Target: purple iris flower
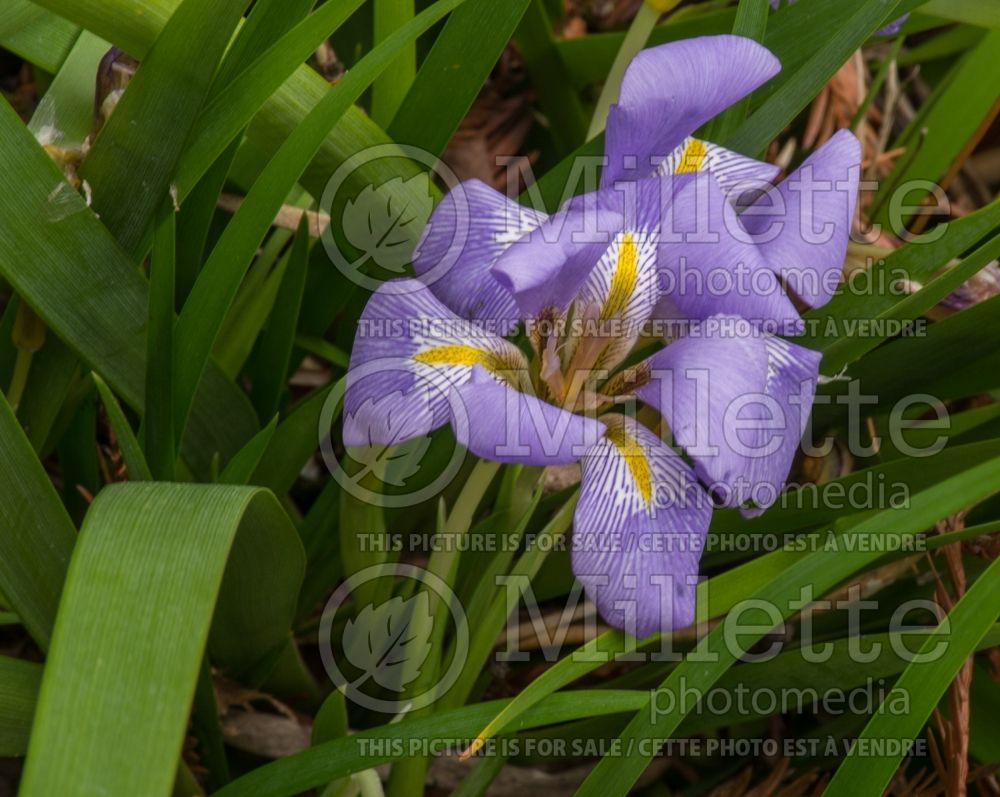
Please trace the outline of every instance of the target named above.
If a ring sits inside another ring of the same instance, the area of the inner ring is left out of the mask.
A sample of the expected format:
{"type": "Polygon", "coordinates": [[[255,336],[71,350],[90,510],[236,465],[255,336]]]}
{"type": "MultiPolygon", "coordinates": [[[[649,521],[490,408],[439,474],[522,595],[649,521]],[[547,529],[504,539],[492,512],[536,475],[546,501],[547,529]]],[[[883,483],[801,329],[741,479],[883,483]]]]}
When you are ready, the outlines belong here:
{"type": "Polygon", "coordinates": [[[786,480],[812,405],[821,355],[773,334],[798,330],[802,321],[787,291],[814,308],[828,301],[841,274],[857,191],[861,147],[850,133],[842,130],[776,187],[777,168],[691,137],[703,124],[771,78],[781,66],[768,50],[748,38],[716,36],[667,44],[641,52],[625,71],[619,102],[608,113],[603,177],[599,190],[574,198],[551,216],[529,209],[473,179],[458,186],[437,206],[413,256],[417,278],[387,281],[372,295],[358,325],[344,406],[345,445],[397,444],[450,423],[459,442],[480,458],[538,466],[581,464],[581,484],[573,531],[572,569],[606,621],[640,637],[689,625],[694,617],[697,567],[714,506],[736,507],[750,516],[774,504],[786,480]]]}
{"type": "MultiPolygon", "coordinates": [[[[890,36],[896,34],[911,15],[906,13],[891,23],[875,33],[876,36],[890,36]]],[[[781,0],[769,0],[771,6],[773,10],[777,10],[780,6],[781,0]]],[[[793,5],[796,0],[788,0],[789,5],[793,5]]]]}

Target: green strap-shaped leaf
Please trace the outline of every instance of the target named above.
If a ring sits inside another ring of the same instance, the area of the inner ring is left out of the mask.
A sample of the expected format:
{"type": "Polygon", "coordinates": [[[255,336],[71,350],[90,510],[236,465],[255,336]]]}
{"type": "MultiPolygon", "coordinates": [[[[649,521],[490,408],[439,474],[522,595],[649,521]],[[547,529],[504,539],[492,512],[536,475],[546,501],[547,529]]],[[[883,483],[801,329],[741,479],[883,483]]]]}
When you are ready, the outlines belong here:
{"type": "MultiPolygon", "coordinates": [[[[416,75],[416,49],[415,42],[411,42],[402,49],[391,66],[374,83],[372,90],[371,114],[374,120],[386,130],[406,95],[416,75]]],[[[393,32],[414,17],[414,0],[373,0],[373,45],[377,45],[388,38],[393,32]]]]}
{"type": "MultiPolygon", "coordinates": [[[[754,39],[759,42],[763,41],[766,30],[770,7],[768,0],[740,0],[738,6],[732,34],[754,39]]],[[[745,120],[749,112],[751,100],[749,95],[723,111],[712,123],[708,137],[712,140],[724,140],[734,133],[745,120]]]]}
{"type": "Polygon", "coordinates": [[[98,135],[80,173],[91,185],[95,210],[125,250],[135,255],[142,245],[157,209],[167,194],[180,152],[208,90],[221,57],[249,0],[184,0],[172,15],[141,64],[114,111],[98,135]]]}
{"type": "MultiPolygon", "coordinates": [[[[142,59],[180,0],[39,0],[38,4],[61,15],[120,47],[137,58],[142,59]]],[[[249,139],[265,155],[276,152],[309,113],[331,90],[329,83],[308,66],[301,65],[262,106],[248,132],[249,139]]],[[[392,141],[362,110],[351,107],[344,115],[334,130],[329,132],[300,182],[315,196],[321,196],[330,176],[339,166],[365,148],[377,145],[391,145],[392,141]]],[[[382,158],[360,167],[347,183],[347,187],[370,185],[380,186],[399,176],[411,177],[424,170],[417,163],[408,168],[404,159],[382,158]]],[[[394,194],[402,206],[422,200],[418,187],[403,180],[394,194]]],[[[343,6],[343,0],[325,5],[343,6]]]]}
{"type": "Polygon", "coordinates": [[[346,0],[342,2],[325,4],[295,26],[244,68],[237,71],[229,82],[217,82],[213,87],[205,107],[197,119],[178,166],[177,181],[179,197],[183,199],[211,165],[240,134],[258,111],[312,52],[357,10],[364,0],[346,0]]]}
{"type": "Polygon", "coordinates": [[[95,373],[92,377],[96,385],[118,443],[128,475],[128,481],[152,481],[152,476],[141,447],[125,415],[111,390],[100,376],[95,373]]]}
{"type": "MultiPolygon", "coordinates": [[[[140,412],[143,408],[148,285],[132,262],[31,135],[9,104],[0,101],[0,158],[5,166],[0,171],[0,272],[55,333],[129,405],[140,412]]],[[[257,429],[256,416],[243,392],[211,366],[199,389],[183,454],[197,472],[206,472],[216,451],[226,461],[257,429]]]]}
{"type": "MultiPolygon", "coordinates": [[[[343,738],[317,745],[305,751],[263,766],[236,780],[216,793],[215,797],[291,797],[341,777],[391,761],[408,757],[408,741],[400,743],[393,740],[424,739],[428,740],[469,738],[507,704],[507,699],[487,702],[384,725],[343,738]]],[[[648,699],[648,692],[592,689],[552,695],[516,721],[513,731],[583,718],[634,711],[648,699]]]]}
{"type": "Polygon", "coordinates": [[[282,394],[285,390],[306,279],[310,248],[310,241],[307,217],[303,214],[266,328],[260,338],[253,366],[253,389],[251,398],[262,424],[280,410],[282,394]]]}
{"type": "Polygon", "coordinates": [[[437,156],[442,152],[472,104],[525,13],[529,0],[509,0],[503,3],[492,0],[471,0],[450,16],[420,68],[417,77],[392,120],[387,132],[397,142],[419,147],[437,156]]]}
{"type": "Polygon", "coordinates": [[[213,663],[259,678],[287,640],[304,566],[304,556],[294,527],[272,494],[264,490],[234,486],[145,483],[111,485],[100,493],[88,513],[69,570],[42,684],[22,785],[22,795],[84,794],[169,795],[206,642],[213,663]]]}
{"type": "Polygon", "coordinates": [[[36,705],[39,686],[42,676],[42,665],[18,659],[0,656],[0,756],[10,757],[23,755],[26,751],[29,733],[36,705]]]}
{"type": "Polygon", "coordinates": [[[842,27],[832,28],[828,25],[821,26],[826,42],[793,74],[785,76],[782,87],[765,101],[733,135],[721,142],[733,150],[754,156],[761,152],[774,137],[805,107],[859,46],[878,30],[899,4],[901,0],[866,0],[842,27]]]}
{"type": "Polygon", "coordinates": [[[891,173],[882,182],[874,202],[876,222],[886,225],[897,225],[908,223],[910,215],[890,210],[894,194],[899,193],[906,206],[919,206],[927,197],[933,181],[941,179],[971,141],[975,141],[976,132],[984,123],[989,124],[997,108],[997,86],[1000,81],[1000,62],[995,56],[1000,43],[1000,31],[991,31],[960,60],[927,101],[918,115],[895,143],[907,148],[907,156],[898,159],[891,173]]]}
{"type": "Polygon", "coordinates": [[[908,666],[885,700],[892,701],[895,695],[907,696],[909,709],[904,713],[878,713],[870,721],[823,794],[831,797],[849,795],[881,793],[888,785],[903,755],[874,755],[864,750],[870,741],[882,739],[908,740],[916,738],[927,719],[965,661],[989,630],[1000,613],[1000,560],[995,560],[958,602],[947,618],[926,639],[920,650],[921,657],[908,666]]]}
{"type": "Polygon", "coordinates": [[[76,531],[49,478],[5,399],[0,394],[0,590],[34,639],[43,650],[48,648],[62,584],[76,538],[76,531]]]}
{"type": "Polygon", "coordinates": [[[248,265],[283,202],[333,126],[379,74],[386,69],[400,50],[465,0],[440,0],[394,33],[362,59],[310,113],[308,117],[296,128],[262,172],[210,255],[181,312],[176,329],[175,367],[177,428],[184,428],[194,391],[200,380],[216,338],[248,265]]]}
{"type": "Polygon", "coordinates": [[[53,74],[58,71],[74,44],[81,31],[72,22],[42,9],[29,0],[6,0],[4,7],[4,19],[0,27],[0,46],[20,56],[26,60],[53,74]]]}

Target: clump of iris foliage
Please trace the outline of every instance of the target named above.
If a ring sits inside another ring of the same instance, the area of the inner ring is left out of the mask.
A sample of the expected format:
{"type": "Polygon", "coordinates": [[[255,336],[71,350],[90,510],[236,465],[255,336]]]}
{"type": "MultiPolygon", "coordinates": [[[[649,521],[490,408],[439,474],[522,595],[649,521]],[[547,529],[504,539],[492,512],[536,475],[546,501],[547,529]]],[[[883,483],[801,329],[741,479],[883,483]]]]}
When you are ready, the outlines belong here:
{"type": "Polygon", "coordinates": [[[656,0],[602,3],[543,0],[4,0],[0,15],[5,97],[0,103],[0,768],[0,791],[30,795],[259,795],[575,794],[991,794],[1000,753],[998,494],[1000,490],[1000,258],[999,10],[994,0],[656,0]],[[707,217],[753,228],[748,201],[729,194],[734,174],[781,186],[810,166],[845,188],[809,217],[834,227],[826,245],[738,244],[778,292],[707,302],[659,293],[669,257],[720,262],[719,249],[663,249],[640,221],[669,205],[642,186],[667,182],[682,216],[693,185],[707,185],[707,217]],[[804,454],[791,444],[762,463],[700,455],[683,406],[666,407],[642,376],[653,367],[705,366],[726,386],[726,401],[760,390],[785,403],[794,382],[816,403],[795,414],[789,428],[825,445],[804,454]],[[461,423],[442,406],[384,403],[413,387],[379,375],[375,389],[346,374],[386,355],[438,379],[471,411],[461,423]],[[427,317],[510,323],[511,332],[477,342],[402,334],[372,343],[360,324],[427,317]],[[512,400],[567,427],[566,449],[497,456],[512,400]],[[693,334],[665,345],[636,330],[658,317],[782,323],[730,342],[693,334]],[[695,541],[688,554],[633,558],[589,552],[584,541],[660,531],[695,541]],[[328,649],[358,665],[358,646],[402,672],[369,671],[381,708],[332,680],[328,649]],[[521,326],[566,315],[628,322],[612,342],[559,339],[521,326]],[[691,487],[700,500],[681,510],[643,514],[650,480],[691,487]],[[596,248],[544,233],[556,218],[579,232],[590,206],[614,241],[596,248]],[[577,366],[621,373],[568,407],[566,381],[577,366]],[[323,612],[357,573],[414,565],[428,580],[371,579],[323,612]],[[396,499],[444,473],[457,440],[468,452],[442,486],[410,504],[396,499]],[[417,152],[444,159],[465,182],[462,194],[429,175],[417,152]],[[650,572],[685,580],[662,600],[633,583],[650,572]],[[518,219],[520,235],[503,241],[479,233],[499,213],[518,219]],[[817,288],[773,275],[796,265],[835,278],[817,288]],[[346,477],[334,460],[369,442],[379,447],[346,477]],[[457,595],[465,624],[449,626],[435,583],[457,595]],[[794,706],[744,698],[791,688],[813,695],[794,706]],[[573,164],[604,155],[603,177],[587,186],[573,164]],[[608,191],[622,182],[637,189],[631,218],[608,191]],[[442,235],[463,223],[474,245],[452,252],[442,235]],[[718,493],[739,474],[771,491],[718,493]],[[323,192],[340,174],[347,196],[327,205],[323,192]],[[508,604],[511,581],[530,586],[531,599],[508,604]],[[454,270],[432,285],[427,275],[454,253],[454,270]],[[827,694],[868,696],[851,704],[822,702],[827,694]],[[858,289],[833,291],[839,274],[858,289]],[[421,701],[447,675],[448,689],[421,701]]]}

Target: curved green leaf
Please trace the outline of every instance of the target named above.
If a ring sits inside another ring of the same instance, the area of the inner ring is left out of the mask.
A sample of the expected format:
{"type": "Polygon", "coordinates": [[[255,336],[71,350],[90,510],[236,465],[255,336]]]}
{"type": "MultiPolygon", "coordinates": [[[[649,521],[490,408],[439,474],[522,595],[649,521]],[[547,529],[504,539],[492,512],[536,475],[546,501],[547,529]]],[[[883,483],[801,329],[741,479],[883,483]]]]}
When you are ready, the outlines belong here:
{"type": "Polygon", "coordinates": [[[71,563],[42,683],[21,790],[24,795],[80,794],[167,795],[171,790],[205,644],[214,663],[259,680],[287,640],[305,560],[294,527],[271,493],[258,489],[234,486],[139,483],[113,485],[103,490],[89,510],[71,563]]]}

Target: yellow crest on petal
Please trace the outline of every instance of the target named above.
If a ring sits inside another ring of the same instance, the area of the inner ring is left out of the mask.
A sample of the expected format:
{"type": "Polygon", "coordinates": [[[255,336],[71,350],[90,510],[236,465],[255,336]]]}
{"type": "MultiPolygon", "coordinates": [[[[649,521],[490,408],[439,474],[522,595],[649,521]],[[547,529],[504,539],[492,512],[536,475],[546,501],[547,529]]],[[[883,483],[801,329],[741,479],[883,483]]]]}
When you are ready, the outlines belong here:
{"type": "Polygon", "coordinates": [[[634,293],[638,277],[638,252],[634,236],[630,232],[625,232],[620,243],[618,256],[609,291],[601,312],[600,319],[604,321],[623,315],[634,293]]]}
{"type": "Polygon", "coordinates": [[[480,365],[490,371],[502,370],[505,366],[502,357],[494,352],[488,351],[465,345],[444,345],[433,347],[417,353],[412,357],[416,362],[436,366],[471,366],[480,365]]]}
{"type": "Polygon", "coordinates": [[[638,491],[647,506],[651,505],[652,495],[652,475],[649,461],[643,448],[636,438],[631,435],[622,423],[609,422],[605,436],[614,445],[618,452],[624,459],[638,491]]]}
{"type": "Polygon", "coordinates": [[[693,173],[702,170],[707,152],[707,147],[705,142],[694,138],[690,138],[675,170],[675,174],[693,173]]]}

